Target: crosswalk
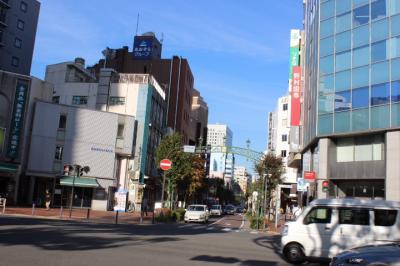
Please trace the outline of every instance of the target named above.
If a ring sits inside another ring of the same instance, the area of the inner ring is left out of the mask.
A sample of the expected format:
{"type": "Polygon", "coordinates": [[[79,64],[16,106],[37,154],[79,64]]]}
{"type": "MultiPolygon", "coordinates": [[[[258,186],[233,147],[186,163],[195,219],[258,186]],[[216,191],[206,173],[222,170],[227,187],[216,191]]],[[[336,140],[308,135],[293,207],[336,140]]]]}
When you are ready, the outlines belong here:
{"type": "Polygon", "coordinates": [[[224,227],[212,225],[213,224],[209,225],[191,224],[182,224],[177,227],[181,229],[201,230],[205,230],[210,232],[215,231],[230,232],[234,232],[236,233],[249,231],[243,228],[238,228],[224,227]]]}

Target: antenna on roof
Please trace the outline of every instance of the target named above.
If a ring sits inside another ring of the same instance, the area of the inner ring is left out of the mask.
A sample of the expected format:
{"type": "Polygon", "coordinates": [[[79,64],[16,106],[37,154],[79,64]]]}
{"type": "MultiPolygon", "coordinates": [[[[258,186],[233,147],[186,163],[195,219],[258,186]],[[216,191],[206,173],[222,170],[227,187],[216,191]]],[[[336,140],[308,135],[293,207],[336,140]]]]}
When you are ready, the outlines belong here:
{"type": "Polygon", "coordinates": [[[138,33],[139,19],[139,13],[137,14],[137,18],[136,31],[135,35],[136,37],[138,33]]]}

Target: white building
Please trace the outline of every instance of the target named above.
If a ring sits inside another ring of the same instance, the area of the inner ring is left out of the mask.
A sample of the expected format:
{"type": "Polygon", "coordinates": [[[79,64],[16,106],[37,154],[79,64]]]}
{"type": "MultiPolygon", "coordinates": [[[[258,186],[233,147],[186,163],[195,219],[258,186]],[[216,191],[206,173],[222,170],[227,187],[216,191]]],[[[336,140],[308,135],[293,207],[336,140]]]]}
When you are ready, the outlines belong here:
{"type": "MultiPolygon", "coordinates": [[[[209,176],[212,178],[219,178],[224,179],[225,185],[231,188],[231,184],[234,172],[235,158],[232,153],[220,152],[214,152],[213,153],[211,149],[210,162],[210,171],[209,176]]],[[[227,125],[215,124],[209,124],[207,128],[208,128],[207,139],[207,145],[214,147],[218,146],[223,147],[231,147],[233,139],[233,134],[227,125]]]]}
{"type": "Polygon", "coordinates": [[[98,81],[84,68],[84,59],[78,58],[73,62],[67,62],[48,66],[46,70],[46,80],[54,85],[54,93],[53,102],[63,104],[133,116],[137,121],[136,135],[134,139],[135,145],[134,156],[130,158],[122,158],[119,165],[121,169],[128,169],[129,175],[129,183],[123,187],[129,190],[129,200],[135,203],[138,208],[143,198],[147,196],[149,204],[161,196],[161,191],[154,193],[155,187],[161,187],[155,159],[155,152],[161,140],[165,118],[165,93],[154,78],[148,74],[120,74],[111,69],[100,69],[98,81]]]}
{"type": "Polygon", "coordinates": [[[122,161],[132,156],[133,152],[133,142],[135,123],[134,117],[130,116],[81,108],[68,105],[63,105],[37,101],[35,108],[35,112],[30,143],[30,151],[26,175],[30,176],[30,201],[34,200],[38,202],[44,195],[46,189],[52,192],[52,206],[70,206],[72,187],[74,185],[73,207],[87,207],[96,210],[103,210],[112,209],[115,189],[119,187],[125,187],[128,179],[128,173],[126,168],[120,167],[122,161]],[[91,170],[82,177],[73,178],[63,175],[65,165],[74,165],[89,166],[91,170]]]}
{"type": "Polygon", "coordinates": [[[289,137],[291,128],[290,123],[290,96],[284,96],[279,98],[277,102],[277,106],[275,112],[268,117],[272,118],[277,120],[269,121],[269,131],[273,132],[269,138],[268,148],[275,148],[268,151],[282,158],[283,164],[285,169],[285,173],[283,175],[283,181],[284,185],[282,187],[288,189],[287,194],[295,194],[290,192],[295,191],[295,186],[297,183],[297,169],[288,167],[288,159],[290,147],[290,137],[289,137]]]}
{"type": "Polygon", "coordinates": [[[235,181],[239,186],[241,190],[242,195],[244,195],[246,192],[250,182],[249,174],[247,172],[245,167],[243,166],[235,166],[234,171],[234,179],[235,181]]]}

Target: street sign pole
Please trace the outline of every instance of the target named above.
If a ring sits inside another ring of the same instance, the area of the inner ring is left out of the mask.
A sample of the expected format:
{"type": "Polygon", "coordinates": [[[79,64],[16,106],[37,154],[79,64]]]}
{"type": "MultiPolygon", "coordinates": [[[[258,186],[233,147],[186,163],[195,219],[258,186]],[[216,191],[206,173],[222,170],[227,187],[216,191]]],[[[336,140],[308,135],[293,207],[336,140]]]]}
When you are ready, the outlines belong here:
{"type": "Polygon", "coordinates": [[[166,176],[165,171],[169,170],[172,166],[172,162],[168,159],[164,159],[160,161],[160,167],[163,171],[163,178],[162,187],[161,202],[163,208],[164,206],[164,198],[165,182],[166,176]]]}

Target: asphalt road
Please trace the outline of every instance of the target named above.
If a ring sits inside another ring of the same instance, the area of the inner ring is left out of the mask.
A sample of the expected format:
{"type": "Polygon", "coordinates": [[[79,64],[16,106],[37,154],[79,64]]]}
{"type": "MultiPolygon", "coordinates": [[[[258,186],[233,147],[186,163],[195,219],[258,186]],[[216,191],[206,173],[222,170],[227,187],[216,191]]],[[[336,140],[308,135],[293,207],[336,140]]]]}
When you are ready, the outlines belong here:
{"type": "Polygon", "coordinates": [[[242,228],[242,216],[236,215],[211,219],[208,224],[167,224],[145,225],[111,225],[77,222],[0,216],[0,265],[75,265],[177,265],[241,265],[245,266],[256,265],[274,266],[279,265],[289,265],[279,257],[279,237],[246,230],[242,228]]]}

